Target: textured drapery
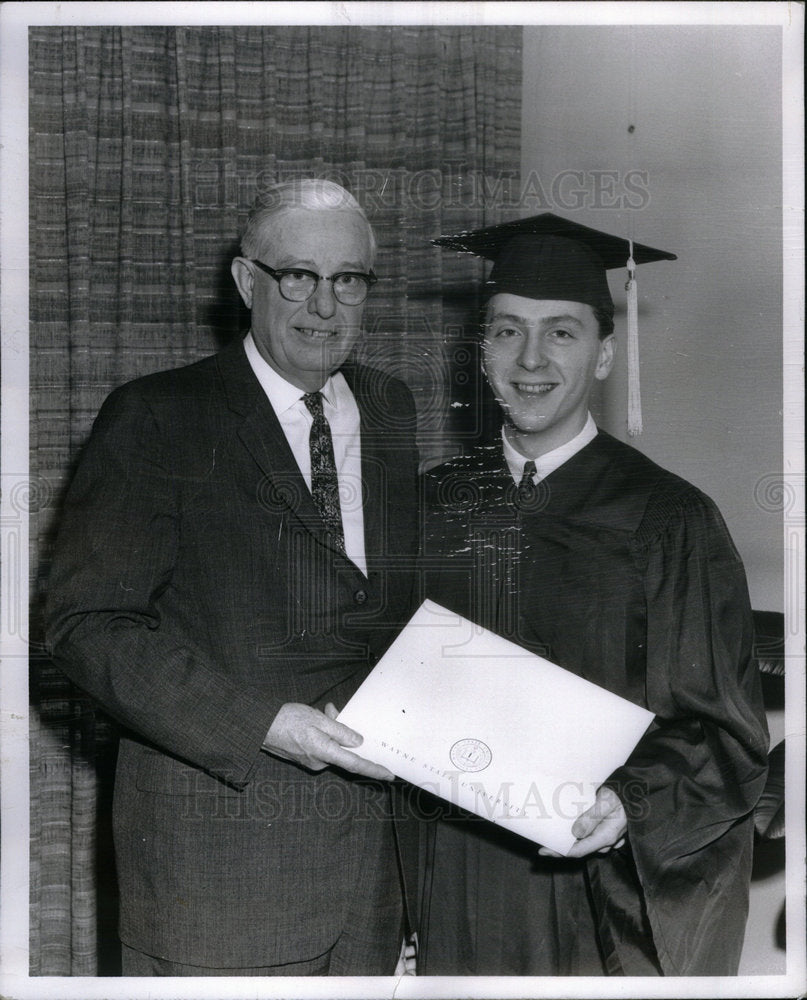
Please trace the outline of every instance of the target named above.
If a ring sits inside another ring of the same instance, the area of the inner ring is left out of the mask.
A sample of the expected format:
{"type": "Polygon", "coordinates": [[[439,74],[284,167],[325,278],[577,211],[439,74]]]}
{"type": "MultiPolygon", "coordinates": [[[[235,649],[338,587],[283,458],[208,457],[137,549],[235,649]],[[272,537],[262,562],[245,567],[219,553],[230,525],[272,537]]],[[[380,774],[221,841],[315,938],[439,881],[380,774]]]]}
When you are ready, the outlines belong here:
{"type": "Polygon", "coordinates": [[[432,250],[427,241],[440,233],[497,222],[517,214],[521,87],[520,28],[326,27],[97,27],[45,28],[30,31],[30,255],[32,470],[37,478],[31,501],[32,575],[31,870],[31,974],[86,975],[115,973],[115,888],[109,828],[109,803],[115,744],[114,728],[50,665],[42,652],[39,608],[61,495],[99,404],[113,387],[140,374],[176,366],[210,353],[236,334],[245,322],[228,269],[248,207],[262,184],[303,176],[329,177],[349,188],[364,205],[379,237],[378,283],[366,312],[363,358],[406,379],[418,401],[420,454],[426,463],[453,451],[459,436],[475,434],[476,360],[463,325],[474,322],[479,263],[432,250]]]}

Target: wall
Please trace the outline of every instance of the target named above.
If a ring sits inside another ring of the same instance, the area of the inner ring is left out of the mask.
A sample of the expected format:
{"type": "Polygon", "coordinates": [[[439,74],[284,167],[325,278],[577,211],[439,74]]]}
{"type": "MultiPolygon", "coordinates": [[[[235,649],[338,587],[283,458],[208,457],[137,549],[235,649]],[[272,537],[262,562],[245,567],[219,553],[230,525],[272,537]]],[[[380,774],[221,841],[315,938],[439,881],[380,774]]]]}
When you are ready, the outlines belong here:
{"type": "MultiPolygon", "coordinates": [[[[783,610],[781,513],[774,503],[771,479],[782,469],[781,399],[782,395],[780,29],[753,27],[583,27],[531,26],[524,29],[522,196],[519,216],[546,210],[677,253],[679,260],[648,265],[639,270],[641,376],[645,431],[632,442],[651,458],[699,486],[718,503],[745,562],[754,607],[783,610]],[[563,175],[563,171],[583,171],[583,178],[563,175]]],[[[621,359],[596,407],[598,420],[608,431],[626,440],[626,368],[623,314],[618,321],[621,359]]],[[[624,302],[623,274],[610,282],[618,309],[624,302]]]]}

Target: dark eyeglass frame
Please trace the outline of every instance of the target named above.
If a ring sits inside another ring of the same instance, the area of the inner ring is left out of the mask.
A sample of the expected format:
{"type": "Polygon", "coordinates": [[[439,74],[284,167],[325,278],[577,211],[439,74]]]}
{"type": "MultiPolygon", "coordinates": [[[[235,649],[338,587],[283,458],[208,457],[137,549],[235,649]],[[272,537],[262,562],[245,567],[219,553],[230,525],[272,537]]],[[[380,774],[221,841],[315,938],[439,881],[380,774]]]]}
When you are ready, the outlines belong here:
{"type": "Polygon", "coordinates": [[[298,267],[279,269],[275,269],[257,259],[250,259],[256,266],[277,281],[281,296],[288,301],[299,302],[307,301],[316,291],[319,281],[331,281],[334,296],[341,304],[350,305],[358,305],[365,301],[370,289],[379,280],[371,269],[368,273],[353,271],[341,271],[329,276],[324,276],[305,268],[298,267]],[[281,279],[287,274],[296,274],[309,276],[315,280],[314,288],[308,295],[301,299],[290,298],[283,290],[281,279]],[[366,288],[364,296],[356,302],[345,302],[339,297],[335,283],[337,279],[346,276],[351,276],[359,278],[366,282],[366,288]]]}

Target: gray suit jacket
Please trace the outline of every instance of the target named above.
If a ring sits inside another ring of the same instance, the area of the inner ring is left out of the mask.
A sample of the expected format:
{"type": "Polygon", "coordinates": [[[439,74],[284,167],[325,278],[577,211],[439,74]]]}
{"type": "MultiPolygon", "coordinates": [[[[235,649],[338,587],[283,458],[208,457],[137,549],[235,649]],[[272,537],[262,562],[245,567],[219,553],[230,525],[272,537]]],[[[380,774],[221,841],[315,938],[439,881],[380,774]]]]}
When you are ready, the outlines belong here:
{"type": "Polygon", "coordinates": [[[344,371],[360,407],[367,577],[329,545],[326,532],[280,427],[239,343],[197,364],[139,379],[113,392],[101,409],[68,495],[49,586],[47,635],[57,663],[126,728],[120,749],[115,795],[116,856],[122,901],[120,937],[134,948],[177,961],[215,966],[255,966],[302,960],[323,953],[335,940],[355,881],[362,876],[362,845],[368,824],[382,823],[388,795],[380,786],[329,770],[316,774],[274,758],[259,749],[276,711],[287,701],[342,707],[408,617],[414,597],[414,555],[417,543],[415,417],[411,396],[400,381],[361,367],[344,371]]]}

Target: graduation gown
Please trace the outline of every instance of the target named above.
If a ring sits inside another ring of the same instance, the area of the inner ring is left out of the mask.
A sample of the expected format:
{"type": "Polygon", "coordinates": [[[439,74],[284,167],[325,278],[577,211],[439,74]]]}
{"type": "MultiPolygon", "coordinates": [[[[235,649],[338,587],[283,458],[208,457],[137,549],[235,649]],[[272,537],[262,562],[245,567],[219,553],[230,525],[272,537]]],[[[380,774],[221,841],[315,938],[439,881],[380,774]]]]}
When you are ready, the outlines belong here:
{"type": "Polygon", "coordinates": [[[752,813],[765,781],[767,736],[757,668],[752,655],[752,620],[743,566],[716,506],[702,492],[602,431],[589,444],[539,484],[536,494],[521,502],[497,441],[425,475],[426,521],[424,567],[428,596],[577,674],[651,710],[657,717],[629,759],[607,782],[619,793],[629,819],[625,848],[577,861],[538,858],[535,845],[490,823],[441,809],[443,819],[431,824],[424,897],[422,972],[426,974],[515,974],[736,975],[744,935],[752,854],[752,813]]]}

